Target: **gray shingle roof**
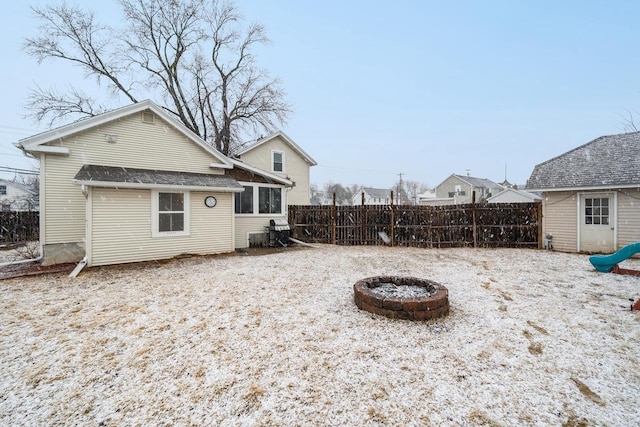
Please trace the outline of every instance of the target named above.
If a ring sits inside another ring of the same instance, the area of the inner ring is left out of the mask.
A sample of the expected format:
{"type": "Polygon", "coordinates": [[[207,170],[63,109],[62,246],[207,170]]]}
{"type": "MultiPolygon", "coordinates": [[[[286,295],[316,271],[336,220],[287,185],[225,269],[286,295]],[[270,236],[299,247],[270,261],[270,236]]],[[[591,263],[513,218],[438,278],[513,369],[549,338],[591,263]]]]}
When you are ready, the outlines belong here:
{"type": "Polygon", "coordinates": [[[365,192],[371,197],[380,199],[389,198],[391,190],[389,189],[382,189],[367,187],[362,187],[360,191],[356,194],[359,194],[364,191],[365,192]]]}
{"type": "Polygon", "coordinates": [[[243,188],[236,180],[229,176],[225,175],[219,175],[142,169],[92,165],[84,165],[75,176],[75,180],[82,182],[88,182],[96,184],[101,183],[112,183],[137,184],[159,186],[163,185],[211,188],[218,188],[241,189],[243,188]]]}
{"type": "Polygon", "coordinates": [[[535,167],[526,185],[526,189],[542,190],[547,189],[606,187],[640,185],[640,132],[634,132],[600,137],[590,142],[540,164],[535,167]]]}
{"type": "Polygon", "coordinates": [[[476,188],[485,188],[489,189],[494,188],[498,188],[501,186],[496,183],[488,179],[468,176],[458,175],[454,175],[457,177],[467,182],[472,185],[476,188]]]}

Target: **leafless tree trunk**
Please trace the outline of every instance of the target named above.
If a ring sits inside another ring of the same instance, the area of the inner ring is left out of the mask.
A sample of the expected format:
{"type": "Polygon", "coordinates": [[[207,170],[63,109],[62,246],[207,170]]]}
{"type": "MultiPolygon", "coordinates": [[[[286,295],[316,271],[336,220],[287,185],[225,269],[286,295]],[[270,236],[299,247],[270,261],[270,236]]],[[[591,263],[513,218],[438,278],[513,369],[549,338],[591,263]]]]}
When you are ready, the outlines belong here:
{"type": "Polygon", "coordinates": [[[99,24],[94,14],[65,4],[32,8],[40,23],[38,36],[25,39],[25,50],[40,62],[51,59],[79,65],[88,77],[95,77],[97,85],[108,90],[99,101],[71,86],[65,94],[38,87],[32,91],[26,104],[37,121],[49,120],[49,125],[72,117],[96,115],[108,109],[105,99],[109,97],[134,102],[146,98],[155,99],[192,131],[207,141],[224,154],[230,155],[241,146],[238,134],[245,132],[271,131],[278,124],[284,123],[291,111],[279,80],[258,67],[251,50],[254,46],[268,42],[264,28],[256,23],[247,26],[232,3],[213,0],[119,0],[124,16],[122,29],[99,24]]]}

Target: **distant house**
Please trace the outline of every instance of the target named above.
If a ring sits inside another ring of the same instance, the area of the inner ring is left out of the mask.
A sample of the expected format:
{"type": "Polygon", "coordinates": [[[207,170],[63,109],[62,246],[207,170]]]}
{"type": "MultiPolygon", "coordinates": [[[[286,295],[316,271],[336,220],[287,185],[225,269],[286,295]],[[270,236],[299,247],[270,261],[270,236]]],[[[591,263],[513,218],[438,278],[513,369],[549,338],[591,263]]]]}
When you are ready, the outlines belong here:
{"type": "MultiPolygon", "coordinates": [[[[288,192],[295,186],[285,172],[296,163],[295,154],[290,154],[282,141],[273,139],[273,148],[263,140],[264,152],[243,161],[225,156],[188,129],[164,109],[150,101],[143,101],[20,140],[16,145],[24,151],[40,157],[41,216],[40,241],[43,248],[44,264],[75,262],[85,258],[89,266],[170,258],[182,254],[208,254],[228,252],[247,246],[255,235],[264,235],[271,219],[287,219],[288,192]],[[280,159],[288,162],[285,169],[272,164],[275,151],[285,153],[280,159]]],[[[298,180],[303,181],[305,174],[301,169],[298,180]]]]}
{"type": "Polygon", "coordinates": [[[612,252],[628,244],[640,241],[640,132],[603,136],[540,164],[535,167],[526,185],[528,191],[542,192],[543,228],[544,235],[552,235],[552,246],[557,250],[572,252],[612,252]]]}
{"type": "Polygon", "coordinates": [[[352,197],[352,204],[355,206],[363,204],[363,193],[364,195],[364,205],[387,205],[391,203],[391,189],[383,189],[368,187],[361,187],[352,197]]]}
{"type": "Polygon", "coordinates": [[[317,165],[316,161],[288,136],[282,130],[263,138],[236,154],[238,159],[275,175],[292,181],[294,185],[287,193],[288,204],[295,205],[310,205],[310,167],[317,165]]]}
{"type": "Polygon", "coordinates": [[[539,202],[543,199],[539,195],[535,194],[522,190],[511,187],[509,187],[490,197],[486,199],[488,203],[528,203],[539,202]]]}
{"type": "Polygon", "coordinates": [[[502,186],[488,179],[452,174],[441,183],[435,187],[435,198],[424,198],[420,199],[420,204],[427,205],[437,205],[460,204],[472,203],[473,195],[475,191],[475,201],[479,202],[486,199],[503,190],[502,186]]]}
{"type": "Polygon", "coordinates": [[[27,211],[38,210],[38,193],[24,185],[3,179],[0,179],[0,210],[7,211],[27,211]]]}

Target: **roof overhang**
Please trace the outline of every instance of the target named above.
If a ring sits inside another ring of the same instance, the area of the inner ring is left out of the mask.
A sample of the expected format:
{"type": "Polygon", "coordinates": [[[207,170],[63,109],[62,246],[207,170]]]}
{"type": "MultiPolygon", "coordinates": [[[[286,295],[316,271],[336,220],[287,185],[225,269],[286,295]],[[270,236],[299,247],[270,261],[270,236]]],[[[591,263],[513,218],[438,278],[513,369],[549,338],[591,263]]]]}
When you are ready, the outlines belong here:
{"type": "Polygon", "coordinates": [[[192,191],[239,192],[244,191],[243,187],[234,179],[226,175],[215,175],[196,173],[139,169],[107,166],[89,165],[84,165],[75,176],[73,181],[75,184],[93,187],[133,189],[168,189],[192,191]]]}
{"type": "Polygon", "coordinates": [[[638,184],[612,185],[606,186],[583,186],[569,187],[547,188],[525,188],[525,191],[530,192],[556,192],[579,191],[599,191],[604,190],[609,191],[619,189],[631,189],[635,188],[640,189],[640,183],[638,184]]]}
{"type": "Polygon", "coordinates": [[[276,175],[268,172],[235,159],[230,159],[234,167],[246,170],[255,174],[260,175],[266,178],[281,184],[289,187],[293,187],[295,185],[293,181],[276,175]]]}

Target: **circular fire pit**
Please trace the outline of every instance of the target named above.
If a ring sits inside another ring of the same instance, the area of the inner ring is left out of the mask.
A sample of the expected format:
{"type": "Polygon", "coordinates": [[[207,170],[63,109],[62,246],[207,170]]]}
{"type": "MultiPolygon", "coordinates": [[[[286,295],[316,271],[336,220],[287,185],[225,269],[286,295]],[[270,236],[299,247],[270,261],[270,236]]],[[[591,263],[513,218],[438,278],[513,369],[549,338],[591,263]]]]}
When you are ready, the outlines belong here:
{"type": "Polygon", "coordinates": [[[384,276],[378,276],[360,280],[354,284],[354,300],[358,308],[373,313],[397,319],[414,320],[427,320],[444,316],[449,313],[448,291],[444,286],[429,280],[410,277],[384,276]]]}

